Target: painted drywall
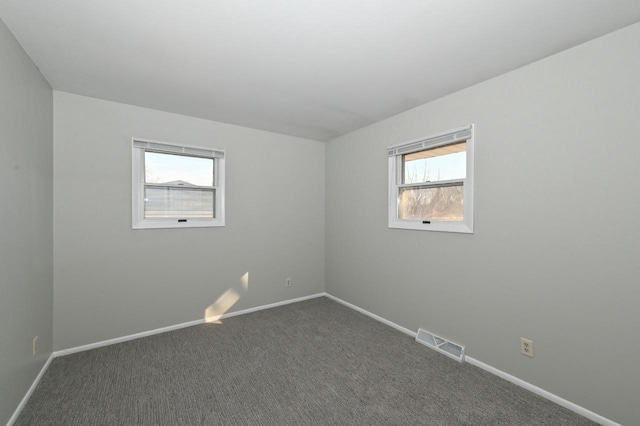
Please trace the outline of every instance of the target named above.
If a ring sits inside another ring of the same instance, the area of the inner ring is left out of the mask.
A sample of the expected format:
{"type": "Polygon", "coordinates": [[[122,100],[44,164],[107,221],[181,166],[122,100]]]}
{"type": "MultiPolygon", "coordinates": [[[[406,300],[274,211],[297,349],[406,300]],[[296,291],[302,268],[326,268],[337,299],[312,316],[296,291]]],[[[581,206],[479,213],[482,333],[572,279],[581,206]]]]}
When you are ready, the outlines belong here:
{"type": "Polygon", "coordinates": [[[326,152],[326,286],[327,292],[410,329],[422,327],[466,346],[468,355],[617,422],[636,425],[639,417],[638,396],[640,345],[640,322],[637,317],[640,240],[640,175],[638,171],[640,122],[640,23],[331,141],[326,152]],[[472,123],[476,126],[475,187],[475,231],[473,235],[387,229],[387,146],[430,135],[472,123]],[[518,354],[520,336],[534,340],[536,356],[532,359],[518,354]]]}
{"type": "Polygon", "coordinates": [[[54,91],[54,312],[54,338],[56,351],[221,314],[317,293],[324,290],[324,144],[318,142],[54,91]],[[226,149],[226,226],[221,228],[131,230],[131,137],[226,149]],[[292,278],[292,286],[285,289],[285,279],[292,278]]]}
{"type": "Polygon", "coordinates": [[[0,136],[0,220],[2,224],[0,228],[0,424],[6,424],[52,352],[53,318],[52,166],[53,126],[52,89],[1,20],[0,23],[0,136]],[[35,357],[32,353],[32,339],[38,335],[39,348],[35,357]]]}

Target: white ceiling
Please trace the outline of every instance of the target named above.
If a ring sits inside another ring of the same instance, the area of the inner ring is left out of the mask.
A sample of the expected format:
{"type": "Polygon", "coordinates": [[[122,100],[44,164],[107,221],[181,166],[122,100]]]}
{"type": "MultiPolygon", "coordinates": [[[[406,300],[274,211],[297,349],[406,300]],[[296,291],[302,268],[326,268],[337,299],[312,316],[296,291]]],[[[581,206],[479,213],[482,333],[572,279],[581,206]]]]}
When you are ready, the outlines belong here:
{"type": "Polygon", "coordinates": [[[628,25],[640,21],[640,1],[634,0],[155,0],[0,0],[0,15],[54,89],[203,118],[325,141],[628,25]]]}

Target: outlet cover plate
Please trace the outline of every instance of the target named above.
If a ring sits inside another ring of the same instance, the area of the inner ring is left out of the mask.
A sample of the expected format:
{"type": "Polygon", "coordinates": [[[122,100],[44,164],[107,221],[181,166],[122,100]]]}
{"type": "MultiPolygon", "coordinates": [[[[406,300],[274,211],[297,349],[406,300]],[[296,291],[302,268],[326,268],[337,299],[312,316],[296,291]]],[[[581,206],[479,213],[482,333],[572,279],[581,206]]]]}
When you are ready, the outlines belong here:
{"type": "Polygon", "coordinates": [[[521,354],[529,357],[533,357],[533,348],[534,350],[533,342],[532,340],[524,338],[521,337],[520,342],[521,354]]]}

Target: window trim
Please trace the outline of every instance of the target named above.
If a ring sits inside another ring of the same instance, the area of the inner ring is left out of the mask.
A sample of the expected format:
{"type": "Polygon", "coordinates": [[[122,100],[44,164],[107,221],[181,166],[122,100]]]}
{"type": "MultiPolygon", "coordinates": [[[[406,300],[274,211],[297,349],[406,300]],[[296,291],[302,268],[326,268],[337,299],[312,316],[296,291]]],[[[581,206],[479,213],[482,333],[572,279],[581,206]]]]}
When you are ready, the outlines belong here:
{"type": "Polygon", "coordinates": [[[192,228],[197,227],[225,227],[225,151],[222,149],[201,147],[157,141],[133,137],[131,145],[132,149],[132,229],[192,228]],[[144,156],[145,151],[214,159],[214,183],[213,190],[215,191],[214,218],[186,218],[187,222],[182,222],[175,218],[144,218],[145,171],[144,156]]]}
{"type": "Polygon", "coordinates": [[[475,141],[474,124],[466,126],[429,136],[394,145],[388,147],[388,228],[463,233],[474,233],[474,145],[475,141]],[[436,187],[461,181],[463,182],[464,216],[463,221],[431,221],[431,223],[424,223],[420,220],[398,219],[399,195],[399,190],[404,187],[432,186],[436,187]],[[432,184],[402,184],[402,155],[411,153],[454,143],[466,140],[466,178],[447,181],[439,181],[432,184]]]}

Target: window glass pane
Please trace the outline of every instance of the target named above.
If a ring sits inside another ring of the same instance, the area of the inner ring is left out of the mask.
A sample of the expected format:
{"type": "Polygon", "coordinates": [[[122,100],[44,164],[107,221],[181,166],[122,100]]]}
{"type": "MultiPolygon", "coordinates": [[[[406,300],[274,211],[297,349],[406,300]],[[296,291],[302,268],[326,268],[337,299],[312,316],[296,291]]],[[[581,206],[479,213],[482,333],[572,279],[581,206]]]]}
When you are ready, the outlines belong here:
{"type": "Polygon", "coordinates": [[[145,187],[144,218],[213,218],[214,214],[215,190],[199,189],[193,189],[165,187],[145,187]]]}
{"type": "Polygon", "coordinates": [[[167,183],[179,185],[185,184],[189,185],[213,187],[214,179],[214,159],[185,156],[145,151],[145,183],[167,183]]]}
{"type": "Polygon", "coordinates": [[[399,192],[398,219],[410,219],[442,221],[463,221],[463,185],[452,186],[423,188],[401,188],[399,192]]]}
{"type": "Polygon", "coordinates": [[[466,176],[466,141],[447,145],[408,154],[402,155],[403,175],[403,183],[407,184],[414,183],[433,182],[447,180],[464,179],[466,176]]]}

